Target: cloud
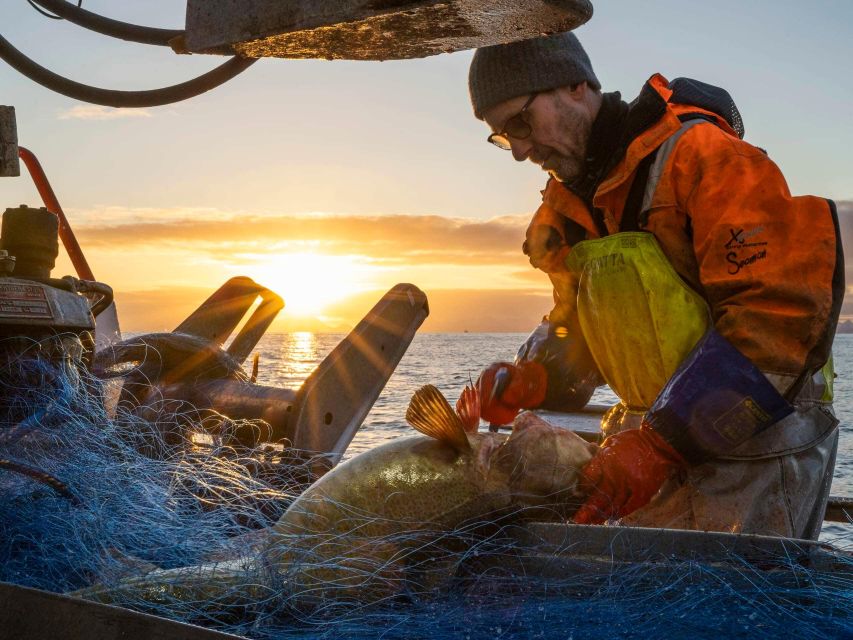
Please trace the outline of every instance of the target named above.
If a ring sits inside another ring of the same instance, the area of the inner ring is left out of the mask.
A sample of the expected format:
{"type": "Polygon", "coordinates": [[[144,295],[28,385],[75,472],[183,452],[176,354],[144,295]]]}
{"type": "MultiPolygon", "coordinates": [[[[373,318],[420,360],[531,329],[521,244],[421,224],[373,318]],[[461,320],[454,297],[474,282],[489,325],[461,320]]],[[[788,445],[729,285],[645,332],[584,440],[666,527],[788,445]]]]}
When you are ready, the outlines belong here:
{"type": "Polygon", "coordinates": [[[148,118],[153,117],[151,113],[144,109],[120,109],[109,107],[93,105],[86,105],[78,104],[65,111],[61,112],[58,117],[61,120],[93,120],[97,121],[112,120],[132,118],[148,118]]]}
{"type": "Polygon", "coordinates": [[[226,253],[245,263],[267,260],[270,254],[285,252],[316,252],[334,255],[365,255],[377,264],[393,265],[434,264],[504,264],[509,260],[527,261],[520,250],[529,215],[497,217],[489,220],[409,215],[357,216],[306,215],[302,216],[245,216],[226,219],[221,217],[144,221],[138,220],[125,224],[79,226],[75,231],[86,247],[121,249],[144,246],[172,247],[221,255],[226,253]]]}
{"type": "MultiPolygon", "coordinates": [[[[313,252],[361,257],[361,263],[383,268],[381,281],[401,280],[446,287],[478,287],[480,291],[437,292],[431,295],[432,314],[424,329],[434,331],[522,331],[551,307],[550,290],[546,275],[530,267],[520,248],[529,215],[499,217],[487,220],[413,215],[368,216],[346,215],[258,215],[224,216],[221,211],[171,209],[171,221],[155,210],[110,216],[112,224],[79,226],[76,231],[84,247],[127,263],[128,255],[147,257],[153,252],[169,252],[175,273],[189,272],[185,265],[200,262],[216,273],[217,265],[226,264],[231,271],[262,264],[283,252],[313,252]],[[120,218],[131,222],[116,225],[120,218]]],[[[175,311],[167,325],[174,326],[194,307],[183,300],[201,300],[216,287],[182,295],[159,294],[157,300],[133,293],[133,313],[143,328],[152,326],[165,309],[175,311]]],[[[842,239],[847,251],[847,280],[850,284],[841,316],[853,318],[853,200],[837,203],[842,239]]],[[[351,298],[340,308],[328,308],[329,326],[304,327],[308,330],[335,330],[362,317],[354,311],[358,302],[351,298]]],[[[372,293],[362,299],[365,313],[372,293]]],[[[285,288],[280,282],[269,285],[285,288]]],[[[267,281],[258,273],[259,281],[267,281]]]]}
{"type": "Polygon", "coordinates": [[[115,227],[145,223],[172,223],[191,220],[232,220],[236,217],[234,213],[210,207],[138,207],[130,208],[122,206],[100,206],[83,208],[70,207],[65,210],[66,214],[76,229],[85,227],[98,228],[115,227]]]}

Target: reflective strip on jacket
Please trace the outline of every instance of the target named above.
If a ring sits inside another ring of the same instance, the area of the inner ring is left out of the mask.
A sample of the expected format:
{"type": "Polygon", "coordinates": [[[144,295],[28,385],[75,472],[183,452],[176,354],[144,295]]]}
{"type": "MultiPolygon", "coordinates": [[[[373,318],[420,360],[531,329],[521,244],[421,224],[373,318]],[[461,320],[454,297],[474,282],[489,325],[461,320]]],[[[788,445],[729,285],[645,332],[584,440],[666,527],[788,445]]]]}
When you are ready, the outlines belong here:
{"type": "MultiPolygon", "coordinates": [[[[624,157],[598,187],[593,200],[610,234],[619,232],[620,219],[639,163],[682,127],[679,115],[702,113],[715,119],[692,127],[681,136],[663,170],[648,214],[640,218],[640,228],[653,234],[678,275],[708,302],[716,329],[764,372],[793,378],[820,368],[828,358],[844,284],[839,267],[840,248],[834,211],[826,200],[811,196],[793,197],[777,165],[761,150],[741,140],[721,117],[693,106],[668,103],[672,93],[665,78],[655,74],[647,84],[666,104],[665,115],[631,142],[624,157]]],[[[543,202],[528,228],[525,249],[533,266],[547,272],[554,286],[555,306],[548,318],[556,324],[568,323],[576,314],[577,281],[564,264],[570,249],[565,237],[567,220],[584,229],[586,239],[601,237],[591,214],[580,198],[552,178],[543,193],[543,202]]]]}

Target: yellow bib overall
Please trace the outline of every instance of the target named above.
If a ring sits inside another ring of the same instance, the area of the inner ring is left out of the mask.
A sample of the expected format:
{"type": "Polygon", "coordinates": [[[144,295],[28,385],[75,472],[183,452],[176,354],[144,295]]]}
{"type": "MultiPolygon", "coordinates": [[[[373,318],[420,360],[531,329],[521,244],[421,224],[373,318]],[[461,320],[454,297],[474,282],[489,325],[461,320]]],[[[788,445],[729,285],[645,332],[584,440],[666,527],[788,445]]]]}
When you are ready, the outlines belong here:
{"type": "Polygon", "coordinates": [[[622,232],[599,239],[582,241],[574,246],[567,259],[567,266],[578,278],[577,308],[582,332],[602,376],[623,403],[610,411],[601,425],[605,435],[627,428],[639,426],[637,421],[649,409],[663,387],[699,340],[711,326],[710,311],[704,299],[682,281],[666,257],[652,234],[641,232],[622,232]]]}

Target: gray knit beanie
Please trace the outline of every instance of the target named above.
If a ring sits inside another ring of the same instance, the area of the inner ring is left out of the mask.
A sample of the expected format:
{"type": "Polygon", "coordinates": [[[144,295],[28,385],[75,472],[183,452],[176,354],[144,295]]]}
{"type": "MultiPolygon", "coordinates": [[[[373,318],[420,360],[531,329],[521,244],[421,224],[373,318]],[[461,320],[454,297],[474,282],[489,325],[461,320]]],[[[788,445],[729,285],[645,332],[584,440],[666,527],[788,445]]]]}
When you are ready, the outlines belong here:
{"type": "Polygon", "coordinates": [[[590,60],[576,36],[570,31],[549,36],[476,49],[469,71],[469,89],[475,116],[483,120],[483,113],[492,107],[506,100],[520,96],[576,84],[585,81],[597,91],[601,86],[593,71],[590,60]]]}

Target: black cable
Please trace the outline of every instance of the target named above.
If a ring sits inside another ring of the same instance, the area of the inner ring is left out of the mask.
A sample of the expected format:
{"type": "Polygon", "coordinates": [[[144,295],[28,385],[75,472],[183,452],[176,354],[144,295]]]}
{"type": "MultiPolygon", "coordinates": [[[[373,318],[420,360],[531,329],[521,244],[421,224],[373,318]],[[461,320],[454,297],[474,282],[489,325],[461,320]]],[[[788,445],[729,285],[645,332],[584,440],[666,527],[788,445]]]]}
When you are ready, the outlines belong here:
{"type": "Polygon", "coordinates": [[[92,315],[96,317],[112,304],[114,300],[114,291],[110,286],[100,282],[84,280],[77,280],[77,290],[84,294],[93,294],[97,297],[90,308],[92,315]]]}
{"type": "MultiPolygon", "coordinates": [[[[51,19],[58,20],[65,20],[61,16],[55,15],[45,11],[34,2],[34,0],[26,0],[37,12],[46,17],[51,19]]],[[[78,0],[78,4],[77,7],[80,8],[82,7],[82,0],[78,0]]]]}
{"type": "Polygon", "coordinates": [[[39,13],[45,17],[56,20],[64,20],[60,16],[54,15],[45,11],[40,7],[32,0],[26,0],[31,6],[34,9],[39,13]]]}
{"type": "Polygon", "coordinates": [[[210,71],[194,79],[172,86],[158,89],[137,91],[123,91],[106,89],[85,85],[63,77],[39,65],[19,51],[7,40],[0,35],[0,58],[22,74],[34,81],[51,90],[71,98],[89,103],[120,108],[153,107],[182,101],[196,96],[215,88],[233,78],[257,61],[256,59],[235,57],[210,71]]]}
{"type": "Polygon", "coordinates": [[[172,40],[184,35],[184,31],[149,27],[132,24],[108,18],[73,5],[65,0],[27,0],[32,4],[36,4],[64,19],[72,23],[85,28],[108,36],[139,43],[163,46],[170,46],[172,40]]]}

